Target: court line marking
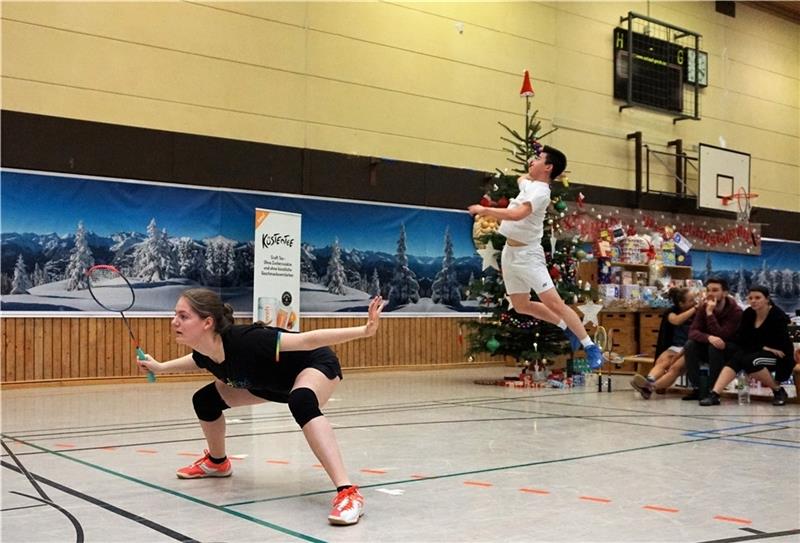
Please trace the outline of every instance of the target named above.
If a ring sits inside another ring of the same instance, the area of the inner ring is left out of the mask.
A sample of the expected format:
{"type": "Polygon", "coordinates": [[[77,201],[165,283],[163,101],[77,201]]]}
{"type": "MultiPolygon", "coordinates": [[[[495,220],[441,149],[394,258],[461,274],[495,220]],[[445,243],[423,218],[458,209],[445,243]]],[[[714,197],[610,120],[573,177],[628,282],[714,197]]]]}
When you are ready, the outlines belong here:
{"type": "Polygon", "coordinates": [[[767,532],[745,536],[739,536],[727,538],[701,541],[697,543],[736,543],[746,541],[753,541],[763,539],[788,536],[793,535],[800,534],[800,529],[793,529],[777,532],[767,532]]]}
{"type": "MultiPolygon", "coordinates": [[[[436,475],[430,475],[423,478],[411,478],[371,484],[358,485],[363,489],[381,486],[386,486],[444,479],[469,476],[479,474],[511,470],[515,469],[587,459],[641,451],[677,445],[694,444],[699,442],[721,439],[716,436],[701,438],[696,438],[679,441],[669,442],[643,446],[582,455],[577,456],[536,461],[518,464],[486,468],[436,475]]],[[[322,491],[311,491],[292,495],[280,496],[229,503],[222,505],[226,507],[233,507],[273,501],[318,495],[329,493],[329,489],[322,491]]]]}
{"type": "Polygon", "coordinates": [[[607,498],[596,497],[583,495],[584,496],[579,496],[579,500],[589,501],[607,504],[607,503],[611,503],[613,501],[611,499],[607,498]]]}
{"type": "Polygon", "coordinates": [[[641,507],[644,509],[659,512],[678,513],[679,509],[653,505],[646,505],[641,507]]]}
{"type": "Polygon", "coordinates": [[[735,517],[731,517],[719,515],[714,515],[713,519],[726,522],[749,525],[752,524],[752,521],[748,519],[744,519],[735,517]]]}
{"type": "MultiPolygon", "coordinates": [[[[31,472],[31,476],[40,482],[67,494],[78,498],[93,504],[105,510],[142,525],[155,531],[172,538],[185,543],[201,543],[196,540],[162,525],[150,520],[113,505],[109,503],[36,474],[31,472]]],[[[21,473],[18,467],[12,465],[4,461],[0,461],[0,465],[17,473],[21,473]]]]}
{"type": "Polygon", "coordinates": [[[541,495],[548,495],[551,493],[548,491],[539,489],[529,488],[522,488],[518,489],[520,492],[536,494],[541,495]]]}
{"type": "MultiPolygon", "coordinates": [[[[28,446],[40,449],[51,454],[119,478],[157,490],[186,500],[254,523],[303,540],[316,543],[327,543],[322,540],[310,536],[236,510],[232,510],[225,506],[214,504],[190,495],[181,493],[107,468],[64,454],[60,451],[49,450],[39,446],[25,442],[4,434],[0,434],[10,440],[20,442],[28,446]]],[[[2,461],[3,466],[7,463],[2,461]]]]}

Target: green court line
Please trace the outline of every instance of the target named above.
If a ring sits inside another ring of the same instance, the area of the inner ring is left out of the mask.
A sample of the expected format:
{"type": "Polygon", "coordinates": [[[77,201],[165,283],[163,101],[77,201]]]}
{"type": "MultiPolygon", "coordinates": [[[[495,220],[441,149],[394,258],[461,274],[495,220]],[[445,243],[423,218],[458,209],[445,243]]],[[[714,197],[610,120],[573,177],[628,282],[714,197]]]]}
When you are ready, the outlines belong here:
{"type": "MultiPolygon", "coordinates": [[[[714,440],[720,440],[722,436],[714,436],[710,437],[701,437],[679,441],[658,444],[577,456],[502,466],[465,471],[447,474],[429,476],[417,479],[407,479],[364,485],[357,485],[361,488],[368,488],[389,486],[399,484],[414,483],[486,473],[509,470],[520,468],[586,459],[671,446],[714,440]]],[[[305,497],[323,494],[330,491],[314,491],[293,495],[282,496],[225,504],[224,507],[232,507],[301,497],[305,497]]]]}
{"type": "Polygon", "coordinates": [[[6,439],[14,441],[39,450],[80,464],[126,480],[135,483],[178,497],[215,510],[223,512],[297,538],[306,541],[317,543],[326,543],[325,541],[269,522],[238,511],[232,510],[223,505],[217,505],[183,493],[151,483],[71,456],[63,453],[32,444],[5,434],[0,434],[6,439]]]}

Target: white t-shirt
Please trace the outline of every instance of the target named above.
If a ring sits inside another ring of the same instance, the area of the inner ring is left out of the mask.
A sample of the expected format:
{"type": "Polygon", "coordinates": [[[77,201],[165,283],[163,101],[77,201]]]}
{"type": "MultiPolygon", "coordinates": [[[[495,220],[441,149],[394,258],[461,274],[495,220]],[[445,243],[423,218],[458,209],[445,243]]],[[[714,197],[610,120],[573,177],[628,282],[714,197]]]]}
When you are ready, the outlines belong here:
{"type": "Polygon", "coordinates": [[[498,232],[506,237],[528,245],[540,244],[543,234],[543,225],[547,208],[550,203],[550,187],[548,182],[525,180],[520,183],[520,193],[509,202],[508,208],[512,209],[528,202],[532,205],[532,213],[523,219],[517,221],[503,220],[499,228],[498,232]]]}

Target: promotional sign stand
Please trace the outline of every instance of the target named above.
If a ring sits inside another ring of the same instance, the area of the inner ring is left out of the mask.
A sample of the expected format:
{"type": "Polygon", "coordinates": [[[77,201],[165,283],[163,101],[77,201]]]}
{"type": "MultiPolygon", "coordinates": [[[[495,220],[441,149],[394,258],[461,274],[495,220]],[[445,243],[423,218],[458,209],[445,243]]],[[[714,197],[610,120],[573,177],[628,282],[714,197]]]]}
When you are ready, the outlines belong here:
{"type": "Polygon", "coordinates": [[[253,290],[253,319],[271,326],[299,332],[300,298],[300,257],[301,215],[292,213],[255,208],[255,219],[254,275],[253,290]]]}

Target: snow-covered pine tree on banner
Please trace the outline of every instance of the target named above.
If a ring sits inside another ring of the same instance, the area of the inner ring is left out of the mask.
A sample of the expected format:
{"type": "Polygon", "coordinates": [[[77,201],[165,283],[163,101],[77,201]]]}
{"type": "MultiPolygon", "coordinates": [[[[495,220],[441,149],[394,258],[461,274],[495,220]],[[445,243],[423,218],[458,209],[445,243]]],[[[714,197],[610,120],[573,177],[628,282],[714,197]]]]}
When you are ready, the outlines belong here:
{"type": "MultiPolygon", "coordinates": [[[[479,252],[484,258],[483,276],[470,283],[470,294],[478,297],[480,308],[485,315],[478,320],[467,321],[463,323],[469,330],[467,354],[471,356],[482,352],[515,358],[518,363],[525,366],[550,359],[556,355],[570,352],[569,345],[563,332],[556,326],[510,309],[499,267],[499,255],[505,243],[505,237],[497,232],[499,222],[487,217],[476,216],[473,226],[473,239],[479,252]]],[[[540,134],[541,122],[536,119],[538,111],[530,112],[530,98],[535,94],[526,69],[520,96],[526,99],[524,134],[500,123],[509,136],[500,138],[511,146],[502,148],[511,155],[506,159],[513,164],[512,169],[497,170],[480,202],[484,207],[507,207],[510,200],[519,193],[517,178],[528,171],[528,161],[542,150],[541,139],[552,133],[555,129],[540,134]]],[[[573,302],[579,290],[575,282],[577,239],[555,241],[561,231],[561,220],[565,215],[569,180],[564,175],[551,183],[551,205],[548,209],[542,241],[551,275],[560,294],[567,303],[573,302]]]]}

